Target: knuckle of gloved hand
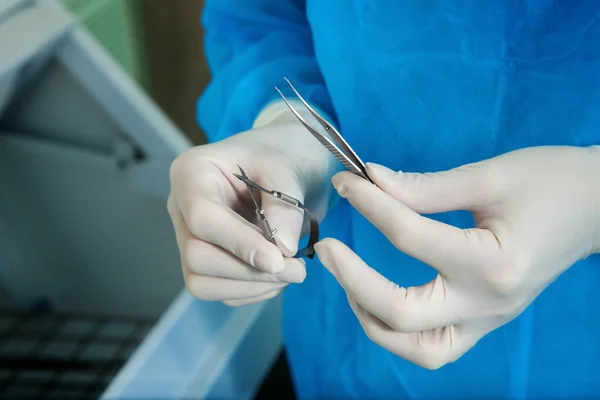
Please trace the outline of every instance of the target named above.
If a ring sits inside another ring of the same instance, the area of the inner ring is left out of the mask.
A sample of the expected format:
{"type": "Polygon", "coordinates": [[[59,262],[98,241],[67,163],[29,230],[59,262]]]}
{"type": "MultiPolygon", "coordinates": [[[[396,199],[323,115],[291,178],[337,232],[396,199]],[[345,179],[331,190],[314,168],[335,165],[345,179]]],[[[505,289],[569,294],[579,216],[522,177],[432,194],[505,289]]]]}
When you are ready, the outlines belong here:
{"type": "Polygon", "coordinates": [[[206,260],[206,256],[205,251],[197,240],[189,240],[183,245],[182,252],[182,260],[184,265],[191,270],[196,273],[200,273],[202,269],[202,265],[204,260],[206,260]]]}
{"type": "Polygon", "coordinates": [[[429,370],[436,370],[441,368],[449,363],[448,357],[441,356],[436,354],[432,354],[422,358],[418,363],[422,367],[429,370]]]}
{"type": "Polygon", "coordinates": [[[204,291],[202,290],[203,284],[203,277],[194,274],[189,270],[184,272],[184,282],[186,290],[194,297],[200,300],[213,300],[206,296],[204,291]]]}
{"type": "Polygon", "coordinates": [[[177,182],[179,178],[185,174],[185,172],[189,165],[189,160],[193,152],[198,150],[196,148],[188,149],[182,153],[176,158],[172,162],[169,169],[169,177],[171,182],[177,182]]]}
{"type": "Polygon", "coordinates": [[[216,216],[214,210],[214,204],[210,200],[201,198],[194,201],[189,211],[188,228],[192,233],[200,238],[204,238],[206,229],[212,229],[211,218],[212,216],[216,216]]]}
{"type": "Polygon", "coordinates": [[[409,333],[414,331],[414,328],[420,318],[415,312],[415,310],[408,307],[402,302],[393,303],[393,312],[390,321],[386,321],[390,326],[394,330],[398,332],[405,333],[409,333]]]}
{"type": "Polygon", "coordinates": [[[173,217],[176,213],[176,202],[173,193],[170,193],[167,199],[166,205],[166,209],[170,217],[173,219],[173,217]]]}
{"type": "Polygon", "coordinates": [[[236,300],[225,300],[221,302],[228,307],[241,307],[246,305],[249,303],[245,302],[236,300]]]}
{"type": "Polygon", "coordinates": [[[421,348],[421,352],[416,363],[423,368],[430,370],[437,370],[450,363],[452,360],[448,351],[440,349],[439,346],[431,345],[423,345],[421,348]]]}
{"type": "Polygon", "coordinates": [[[363,325],[363,329],[365,333],[365,334],[368,338],[370,340],[376,344],[383,347],[383,342],[381,336],[381,329],[374,324],[369,322],[364,324],[363,325]]]}
{"type": "Polygon", "coordinates": [[[484,279],[486,284],[491,292],[497,296],[502,297],[511,297],[520,292],[527,283],[527,279],[529,275],[530,267],[530,263],[525,257],[513,256],[508,261],[486,269],[484,279]]]}
{"type": "Polygon", "coordinates": [[[174,159],[169,168],[169,177],[171,182],[174,182],[177,178],[178,175],[181,168],[181,159],[182,155],[180,155],[180,156],[174,159]]]}

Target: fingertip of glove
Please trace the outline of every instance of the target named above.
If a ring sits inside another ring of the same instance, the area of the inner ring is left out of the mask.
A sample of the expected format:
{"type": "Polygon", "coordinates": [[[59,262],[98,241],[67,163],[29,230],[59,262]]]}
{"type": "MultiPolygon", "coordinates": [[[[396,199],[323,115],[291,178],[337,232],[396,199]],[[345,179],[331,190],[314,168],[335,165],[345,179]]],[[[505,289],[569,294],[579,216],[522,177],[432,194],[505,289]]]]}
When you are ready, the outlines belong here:
{"type": "Polygon", "coordinates": [[[319,260],[322,264],[332,275],[336,276],[335,263],[331,254],[332,250],[339,242],[333,239],[327,238],[318,242],[314,247],[319,260]]]}
{"type": "Polygon", "coordinates": [[[326,251],[327,241],[330,239],[322,239],[314,245],[314,248],[315,252],[319,258],[319,259],[323,256],[325,251],[326,251]]]}
{"type": "Polygon", "coordinates": [[[325,264],[326,268],[329,265],[332,257],[332,252],[335,252],[336,247],[343,244],[335,239],[326,238],[315,244],[314,248],[317,255],[320,261],[325,264]]]}
{"type": "Polygon", "coordinates": [[[277,278],[282,281],[292,283],[302,283],[306,278],[306,270],[304,261],[300,259],[293,258],[285,259],[286,267],[283,271],[277,274],[277,278]]]}
{"type": "Polygon", "coordinates": [[[366,163],[367,174],[368,173],[370,177],[376,181],[380,181],[389,179],[397,175],[397,172],[393,171],[393,170],[381,165],[368,162],[370,163],[366,163]]]}
{"type": "Polygon", "coordinates": [[[319,252],[323,252],[332,247],[342,243],[335,239],[331,238],[323,238],[323,239],[317,242],[314,247],[316,252],[319,253],[319,252]]]}
{"type": "Polygon", "coordinates": [[[320,256],[319,255],[323,249],[323,241],[327,240],[328,239],[324,239],[320,241],[316,243],[315,242],[314,249],[318,256],[320,256]]]}
{"type": "Polygon", "coordinates": [[[263,251],[259,252],[255,255],[254,263],[250,263],[257,268],[265,272],[272,274],[277,274],[281,272],[285,269],[285,262],[283,256],[278,248],[274,246],[270,246],[268,250],[263,251]]]}
{"type": "Polygon", "coordinates": [[[289,237],[284,235],[278,235],[276,238],[276,242],[278,247],[282,253],[284,257],[292,257],[296,254],[298,247],[295,241],[289,237]]]}
{"type": "Polygon", "coordinates": [[[334,175],[331,180],[332,184],[337,192],[341,197],[345,197],[347,193],[347,178],[351,177],[352,175],[351,173],[346,171],[342,171],[334,175]]]}

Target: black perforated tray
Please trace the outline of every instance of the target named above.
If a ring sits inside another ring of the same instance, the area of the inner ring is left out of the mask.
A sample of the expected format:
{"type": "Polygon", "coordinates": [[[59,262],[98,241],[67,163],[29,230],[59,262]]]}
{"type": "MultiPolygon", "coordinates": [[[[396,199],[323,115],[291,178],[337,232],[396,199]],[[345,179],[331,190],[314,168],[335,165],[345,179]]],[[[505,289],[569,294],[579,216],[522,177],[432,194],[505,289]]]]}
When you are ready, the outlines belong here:
{"type": "Polygon", "coordinates": [[[37,312],[0,309],[0,399],[23,398],[48,399],[76,399],[98,398],[156,321],[145,319],[53,312],[49,311],[37,312]]]}

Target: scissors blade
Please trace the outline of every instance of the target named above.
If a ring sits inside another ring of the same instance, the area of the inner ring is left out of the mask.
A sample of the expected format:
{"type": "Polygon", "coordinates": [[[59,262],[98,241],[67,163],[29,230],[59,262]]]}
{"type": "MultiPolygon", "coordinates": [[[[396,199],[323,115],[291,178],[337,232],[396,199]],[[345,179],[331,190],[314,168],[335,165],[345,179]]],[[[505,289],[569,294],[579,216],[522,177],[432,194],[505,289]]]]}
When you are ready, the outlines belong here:
{"type": "Polygon", "coordinates": [[[248,186],[265,193],[271,194],[271,192],[254,182],[250,180],[250,179],[239,174],[233,173],[233,175],[243,182],[248,186]]]}
{"type": "Polygon", "coordinates": [[[261,209],[256,198],[252,189],[253,189],[253,184],[255,185],[247,176],[244,170],[238,165],[241,174],[239,175],[237,174],[233,174],[245,183],[249,189],[250,195],[255,206],[256,212],[261,211],[261,209]]]}
{"type": "Polygon", "coordinates": [[[257,224],[259,228],[263,233],[264,236],[272,243],[276,244],[274,237],[277,232],[277,229],[272,229],[267,218],[263,209],[259,205],[254,193],[254,188],[259,188],[258,190],[266,191],[267,190],[252,182],[248,177],[243,169],[238,165],[239,171],[240,169],[240,174],[234,174],[237,178],[243,181],[247,185],[251,197],[255,207],[255,211],[257,219],[257,224]]]}

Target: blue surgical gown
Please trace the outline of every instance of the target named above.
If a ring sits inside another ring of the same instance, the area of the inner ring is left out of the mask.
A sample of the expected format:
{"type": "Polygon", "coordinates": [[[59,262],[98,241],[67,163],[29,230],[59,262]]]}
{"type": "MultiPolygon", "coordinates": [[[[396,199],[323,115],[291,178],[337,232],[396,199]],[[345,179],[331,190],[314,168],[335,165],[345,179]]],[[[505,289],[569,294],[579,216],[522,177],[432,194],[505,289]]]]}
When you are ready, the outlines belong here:
{"type": "MultiPolygon", "coordinates": [[[[250,128],[259,111],[278,95],[272,88],[288,76],[304,96],[330,116],[362,158],[398,170],[423,172],[444,170],[524,147],[557,144],[581,146],[600,144],[600,1],[594,0],[237,0],[207,0],[202,21],[206,31],[205,50],[213,79],[198,103],[198,121],[212,142],[250,128]]],[[[489,334],[457,361],[433,372],[410,364],[368,340],[348,305],[344,291],[317,260],[307,263],[307,280],[284,291],[284,339],[298,398],[476,398],[600,398],[600,257],[593,256],[576,264],[545,290],[519,318],[489,334]]],[[[322,237],[334,237],[346,243],[375,269],[402,286],[423,284],[434,277],[435,271],[395,249],[381,233],[344,202],[332,211],[322,225],[322,237]]],[[[453,212],[433,216],[438,220],[461,227],[474,226],[469,213],[453,212]]]]}

